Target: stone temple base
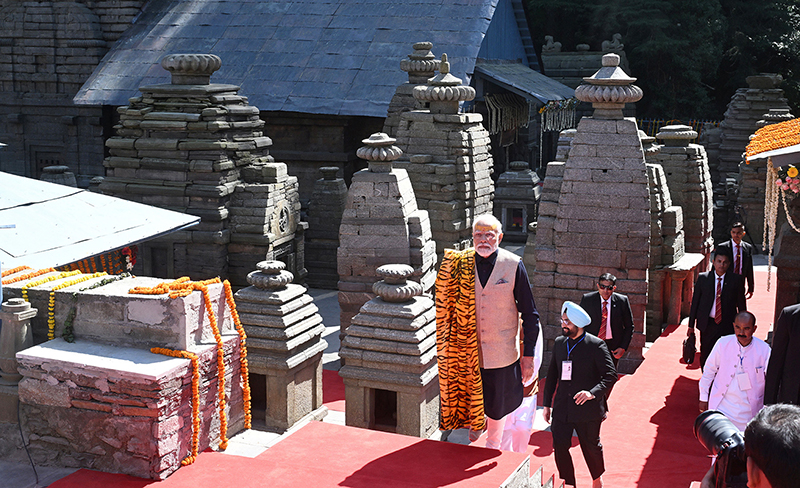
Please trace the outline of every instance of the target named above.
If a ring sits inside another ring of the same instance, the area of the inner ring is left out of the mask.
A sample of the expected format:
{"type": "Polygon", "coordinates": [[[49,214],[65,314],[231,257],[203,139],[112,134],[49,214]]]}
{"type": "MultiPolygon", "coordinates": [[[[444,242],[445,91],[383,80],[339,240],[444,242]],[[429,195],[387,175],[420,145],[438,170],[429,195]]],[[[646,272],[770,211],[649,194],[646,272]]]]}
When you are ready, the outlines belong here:
{"type": "MultiPolygon", "coordinates": [[[[31,453],[37,464],[87,468],[153,479],[163,479],[179,468],[182,459],[190,453],[192,436],[192,369],[190,360],[154,354],[146,350],[112,346],[83,341],[70,344],[59,338],[18,353],[19,370],[23,377],[19,389],[31,453]]],[[[200,423],[199,450],[218,447],[220,422],[217,407],[217,357],[215,344],[203,344],[191,348],[200,357],[200,423]]],[[[244,418],[239,366],[239,336],[225,335],[223,339],[225,352],[228,428],[228,437],[243,429],[244,418]]]]}

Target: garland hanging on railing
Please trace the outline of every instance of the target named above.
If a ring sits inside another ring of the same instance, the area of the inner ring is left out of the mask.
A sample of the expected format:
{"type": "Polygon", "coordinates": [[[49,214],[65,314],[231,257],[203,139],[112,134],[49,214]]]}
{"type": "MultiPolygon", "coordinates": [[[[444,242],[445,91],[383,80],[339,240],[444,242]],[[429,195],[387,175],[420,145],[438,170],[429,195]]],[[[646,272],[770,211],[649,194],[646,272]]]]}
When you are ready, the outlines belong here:
{"type": "Polygon", "coordinates": [[[542,132],[560,131],[576,127],[576,108],[579,102],[576,98],[568,98],[570,99],[556,100],[549,101],[538,110],[541,117],[541,122],[542,132]]]}
{"type": "Polygon", "coordinates": [[[486,94],[485,99],[488,113],[487,128],[488,132],[493,135],[501,132],[523,127],[527,127],[529,123],[529,104],[524,98],[510,93],[503,94],[486,94]]]}

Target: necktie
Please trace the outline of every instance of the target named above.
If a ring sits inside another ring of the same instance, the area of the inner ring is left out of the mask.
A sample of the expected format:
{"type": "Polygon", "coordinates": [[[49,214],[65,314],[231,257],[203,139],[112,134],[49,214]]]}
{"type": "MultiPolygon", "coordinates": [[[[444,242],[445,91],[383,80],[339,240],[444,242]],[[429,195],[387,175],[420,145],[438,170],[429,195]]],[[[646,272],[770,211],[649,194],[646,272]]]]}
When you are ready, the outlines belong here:
{"type": "Polygon", "coordinates": [[[736,254],[734,257],[733,265],[733,269],[734,273],[738,274],[742,274],[742,270],[741,266],[738,266],[742,263],[741,262],[739,258],[739,244],[736,244],[736,254]]]}
{"type": "Polygon", "coordinates": [[[601,322],[598,334],[598,338],[602,339],[606,339],[607,322],[608,318],[608,301],[604,299],[601,317],[601,322]]]}
{"type": "Polygon", "coordinates": [[[716,292],[715,311],[715,315],[714,319],[716,324],[720,324],[722,319],[721,302],[722,281],[722,277],[718,277],[716,292]]]}

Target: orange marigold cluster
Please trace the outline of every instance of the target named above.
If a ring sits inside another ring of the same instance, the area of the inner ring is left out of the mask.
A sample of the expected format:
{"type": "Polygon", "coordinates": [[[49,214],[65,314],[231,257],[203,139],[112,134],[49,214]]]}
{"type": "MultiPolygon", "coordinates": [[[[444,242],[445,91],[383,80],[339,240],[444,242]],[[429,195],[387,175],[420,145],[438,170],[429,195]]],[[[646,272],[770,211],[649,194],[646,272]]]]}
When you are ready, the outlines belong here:
{"type": "Polygon", "coordinates": [[[185,276],[171,282],[164,282],[152,287],[135,287],[129,290],[129,294],[141,294],[156,295],[169,293],[172,287],[178,287],[182,284],[190,281],[189,277],[185,276]]]}
{"type": "Polygon", "coordinates": [[[204,282],[194,283],[202,291],[205,305],[209,320],[217,345],[218,388],[220,427],[220,441],[219,448],[223,450],[227,449],[228,438],[227,437],[227,417],[225,409],[226,404],[225,387],[225,371],[223,342],[214,311],[213,310],[207,286],[204,282]]]}
{"type": "MultiPolygon", "coordinates": [[[[7,285],[13,283],[30,279],[37,276],[51,272],[55,272],[55,268],[48,268],[42,269],[11,278],[2,281],[2,285],[7,285]]],[[[10,271],[7,275],[4,271],[3,277],[13,274],[13,270],[8,270],[10,271]]],[[[24,267],[27,269],[31,269],[32,268],[24,267]]]]}
{"type": "Polygon", "coordinates": [[[800,119],[794,119],[783,122],[765,126],[757,130],[747,146],[746,153],[748,157],[768,151],[787,147],[800,144],[800,119]]]}
{"type": "Polygon", "coordinates": [[[0,278],[4,278],[9,275],[19,273],[17,272],[23,271],[27,269],[33,269],[27,266],[19,266],[5,271],[2,271],[2,273],[0,273],[0,278]]]}
{"type": "Polygon", "coordinates": [[[152,353],[175,357],[190,359],[192,367],[192,437],[191,454],[181,461],[181,465],[184,466],[191,464],[196,460],[199,449],[200,416],[199,407],[199,390],[200,378],[198,358],[196,354],[187,351],[179,350],[173,350],[165,348],[157,348],[151,348],[152,353]]]}

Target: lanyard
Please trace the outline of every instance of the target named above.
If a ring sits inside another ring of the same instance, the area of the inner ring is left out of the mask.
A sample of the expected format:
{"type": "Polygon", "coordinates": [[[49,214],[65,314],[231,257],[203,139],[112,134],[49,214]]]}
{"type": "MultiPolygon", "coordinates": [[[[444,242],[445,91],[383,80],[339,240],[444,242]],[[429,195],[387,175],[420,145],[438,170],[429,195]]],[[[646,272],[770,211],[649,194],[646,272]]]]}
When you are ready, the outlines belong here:
{"type": "Polygon", "coordinates": [[[567,341],[567,359],[569,360],[572,350],[581,342],[585,339],[585,333],[584,333],[580,340],[575,343],[570,349],[569,344],[567,341]]]}

